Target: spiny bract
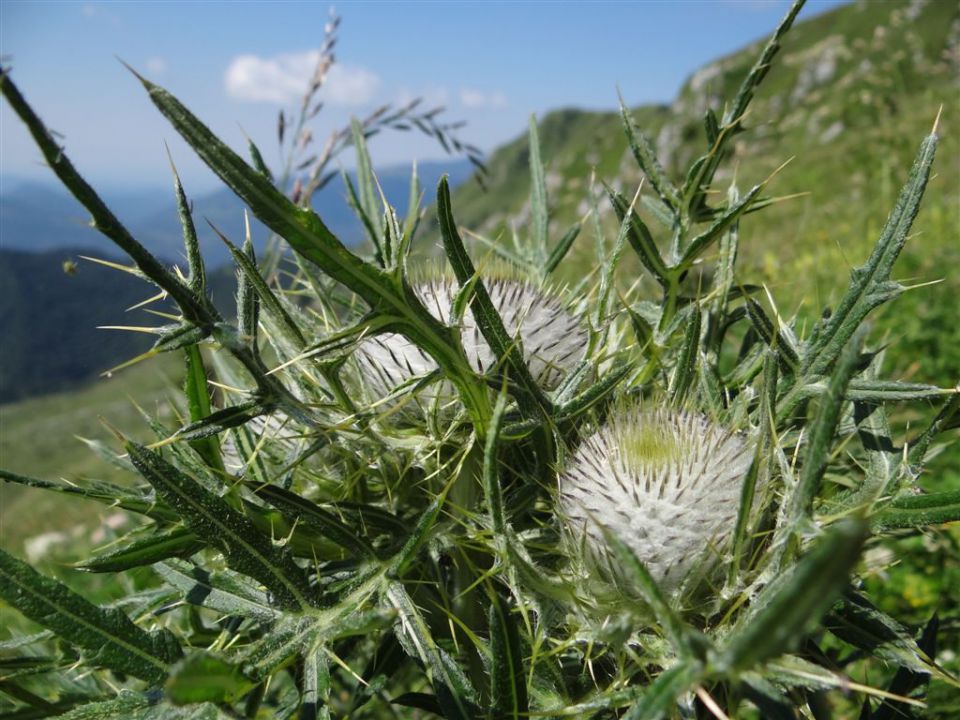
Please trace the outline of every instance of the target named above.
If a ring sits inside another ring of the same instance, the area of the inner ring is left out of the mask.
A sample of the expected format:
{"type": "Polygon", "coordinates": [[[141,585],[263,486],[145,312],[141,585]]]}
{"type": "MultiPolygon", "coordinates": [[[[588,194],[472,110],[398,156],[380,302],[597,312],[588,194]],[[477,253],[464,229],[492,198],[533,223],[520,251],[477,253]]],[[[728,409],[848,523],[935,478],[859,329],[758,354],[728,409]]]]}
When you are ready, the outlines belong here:
{"type": "Polygon", "coordinates": [[[742,483],[751,462],[752,444],[745,434],[726,429],[699,414],[664,409],[642,410],[635,408],[617,415],[579,445],[559,480],[561,516],[577,542],[583,539],[591,556],[616,572],[604,531],[614,534],[636,554],[663,589],[675,589],[703,562],[708,564],[727,540],[736,522],[742,483]]]}

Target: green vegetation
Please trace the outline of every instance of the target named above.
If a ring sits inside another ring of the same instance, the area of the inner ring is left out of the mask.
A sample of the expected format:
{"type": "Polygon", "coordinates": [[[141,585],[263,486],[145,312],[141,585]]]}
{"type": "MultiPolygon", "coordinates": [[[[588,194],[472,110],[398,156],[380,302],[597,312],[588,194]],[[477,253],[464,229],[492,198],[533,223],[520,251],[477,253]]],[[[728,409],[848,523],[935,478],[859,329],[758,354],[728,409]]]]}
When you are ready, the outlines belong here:
{"type": "MultiPolygon", "coordinates": [[[[728,147],[713,192],[723,194],[734,179],[742,189],[764,181],[785,161],[791,163],[771,180],[763,194],[790,198],[752,216],[740,235],[739,260],[744,277],[771,290],[784,317],[795,316],[809,327],[825,307],[834,305],[851,272],[867,255],[896,197],[900,180],[915,151],[913,139],[928,132],[941,105],[944,129],[940,154],[945,158],[928,187],[926,204],[894,274],[906,286],[940,283],[910,292],[877,316],[879,337],[888,332],[891,343],[887,361],[895,376],[949,385],[960,379],[960,324],[953,321],[954,299],[960,295],[960,277],[946,271],[960,263],[960,163],[960,136],[952,129],[960,115],[957,78],[960,71],[960,10],[954,2],[851,3],[797,24],[757,94],[743,123],[748,133],[728,147]]],[[[564,110],[548,114],[538,124],[555,232],[562,232],[590,211],[591,173],[631,198],[643,176],[631,158],[619,114],[564,110]]],[[[702,150],[701,127],[708,106],[719,113],[730,99],[758,53],[759,44],[705,66],[691,77],[670,107],[643,107],[630,110],[636,125],[653,140],[660,160],[673,177],[679,177],[702,150]]],[[[530,181],[526,135],[496,151],[488,160],[488,192],[466,184],[452,196],[462,225],[510,246],[511,225],[530,216],[525,191],[530,181]]],[[[593,265],[593,240],[584,236],[574,246],[570,269],[593,265]]],[[[642,276],[639,262],[626,259],[624,278],[642,276]]],[[[575,282],[577,273],[569,269],[560,275],[575,282]]]]}
{"type": "MultiPolygon", "coordinates": [[[[99,379],[80,390],[45,396],[3,406],[0,412],[0,465],[8,471],[51,479],[60,478],[91,477],[114,481],[122,481],[127,474],[78,438],[108,444],[114,435],[104,423],[123,428],[134,437],[146,440],[151,434],[149,425],[141,412],[169,421],[174,409],[172,401],[182,381],[182,361],[173,357],[161,357],[150,363],[118,372],[112,377],[99,379]]],[[[0,547],[22,553],[24,541],[44,533],[72,529],[80,523],[87,534],[92,530],[90,523],[105,512],[102,506],[76,498],[65,498],[59,495],[30,492],[18,486],[5,483],[0,486],[0,506],[2,513],[0,547]]]]}
{"type": "MultiPolygon", "coordinates": [[[[789,129],[790,114],[756,91],[797,86],[828,51],[780,53],[802,0],[748,62],[730,58],[731,78],[673,155],[665,159],[645,133],[664,112],[622,113],[631,171],[583,158],[609,185],[557,185],[541,135],[554,141],[608,121],[602,116],[568,116],[563,133],[531,123],[525,153],[527,202],[515,238],[485,243],[512,271],[490,272],[491,258],[464,244],[459,206],[441,179],[435,213],[452,280],[438,284],[412,249],[424,243],[416,204],[401,218],[378,193],[360,122],[351,129],[359,170],[351,201],[369,236],[369,253],[353,253],[328,228],[287,172],[277,184],[253,145],[248,165],[169,92],[138,76],[153,103],[201,158],[274,234],[275,242],[257,259],[251,240],[229,245],[239,279],[234,321],[213,304],[186,194],[176,181],[188,267],[173,273],[131,236],[72,165],[6,71],[0,78],[3,96],[27,126],[56,175],[92,214],[93,221],[178,308],[157,331],[156,351],[187,362],[181,398],[148,419],[149,439],[126,423],[103,448],[123,475],[58,482],[10,467],[0,477],[26,494],[84,498],[136,516],[135,528],[109,528],[107,546],[81,549],[76,571],[56,574],[43,561],[0,550],[0,595],[13,617],[0,644],[2,710],[15,716],[82,718],[527,718],[840,718],[949,717],[960,681],[960,658],[936,649],[956,642],[957,542],[942,526],[960,519],[960,488],[923,475],[937,450],[954,450],[960,397],[955,385],[890,379],[883,360],[898,353],[870,328],[877,311],[917,294],[897,280],[898,260],[911,245],[940,142],[933,119],[910,139],[912,163],[891,167],[890,204],[847,278],[823,293],[833,310],[783,311],[793,278],[777,263],[746,263],[750,227],[767,222],[818,222],[777,197],[770,171],[780,163],[748,120],[765,110],[789,129]],[[923,599],[904,610],[898,557],[939,570],[942,617],[923,599]],[[902,408],[933,407],[905,429],[902,408]],[[767,71],[775,60],[793,73],[791,82],[767,71]],[[623,450],[619,437],[654,433],[623,450]],[[754,282],[762,269],[769,292],[754,282]]],[[[944,18],[918,19],[903,21],[938,33],[944,18]]],[[[799,265],[790,248],[770,244],[763,249],[799,265]]],[[[917,259],[936,255],[933,242],[915,248],[917,259]]]]}
{"type": "MultiPolygon", "coordinates": [[[[93,381],[98,375],[148,350],[153,342],[148,334],[99,327],[150,326],[155,318],[150,312],[171,310],[159,303],[145,303],[156,293],[138,278],[81,258],[92,257],[116,263],[112,253],[65,248],[39,253],[0,249],[0,335],[4,340],[0,349],[0,403],[10,403],[43,394],[64,392],[93,381]]],[[[224,268],[210,274],[210,293],[218,307],[231,308],[235,284],[232,271],[224,268]]],[[[82,395],[76,401],[84,404],[93,398],[82,395]]]]}

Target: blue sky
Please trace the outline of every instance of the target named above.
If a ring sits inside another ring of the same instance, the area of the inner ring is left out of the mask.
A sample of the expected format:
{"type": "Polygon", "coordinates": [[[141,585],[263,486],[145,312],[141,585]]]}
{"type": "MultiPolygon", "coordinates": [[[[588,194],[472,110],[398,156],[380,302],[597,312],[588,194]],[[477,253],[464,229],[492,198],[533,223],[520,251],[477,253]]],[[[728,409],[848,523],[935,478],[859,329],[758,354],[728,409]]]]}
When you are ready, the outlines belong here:
{"type": "MultiPolygon", "coordinates": [[[[320,142],[336,127],[382,103],[424,96],[428,102],[447,106],[449,118],[468,121],[462,137],[488,151],[522,132],[528,115],[568,105],[604,110],[615,107],[618,86],[629,104],[670,101],[685,78],[699,66],[768,34],[788,7],[786,0],[652,0],[644,2],[340,2],[335,6],[342,17],[335,69],[328,80],[326,107],[312,127],[320,142]]],[[[282,2],[73,2],[2,0],[0,7],[0,53],[13,68],[13,78],[50,127],[64,134],[67,151],[85,176],[108,187],[166,185],[169,175],[162,143],[168,141],[184,180],[192,191],[210,189],[216,182],[152,107],[143,91],[115,57],[121,58],[176,95],[228,142],[242,148],[246,131],[260,146],[269,163],[277,159],[275,128],[279,108],[293,109],[322,38],[329,7],[326,3],[282,2]]],[[[5,104],[0,111],[0,172],[4,176],[49,177],[23,127],[5,104]]],[[[443,157],[443,150],[430,142],[406,133],[379,136],[371,146],[375,161],[383,165],[443,157]]],[[[840,0],[812,0],[802,13],[808,16],[839,4],[840,0]]]]}

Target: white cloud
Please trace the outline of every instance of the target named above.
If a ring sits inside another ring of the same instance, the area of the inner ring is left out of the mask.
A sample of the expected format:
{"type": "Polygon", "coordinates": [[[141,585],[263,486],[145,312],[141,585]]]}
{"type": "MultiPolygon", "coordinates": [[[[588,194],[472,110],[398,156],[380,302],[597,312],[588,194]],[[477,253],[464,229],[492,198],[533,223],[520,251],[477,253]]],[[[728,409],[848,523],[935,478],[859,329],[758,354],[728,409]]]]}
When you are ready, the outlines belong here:
{"type": "Polygon", "coordinates": [[[472,88],[461,88],[460,93],[460,101],[463,106],[467,108],[477,109],[482,108],[492,108],[497,109],[506,107],[508,103],[505,94],[499,91],[487,92],[472,88]]]}
{"type": "MultiPolygon", "coordinates": [[[[284,54],[268,58],[248,54],[235,57],[231,62],[225,74],[226,89],[230,96],[243,101],[286,104],[301,98],[308,86],[320,57],[318,51],[284,54]]],[[[357,66],[334,64],[330,70],[320,95],[326,103],[338,106],[356,106],[371,103],[380,88],[380,78],[371,71],[357,66]]]]}
{"type": "Polygon", "coordinates": [[[103,3],[99,3],[87,2],[81,6],[81,12],[85,17],[95,19],[105,20],[117,27],[121,27],[123,23],[121,22],[120,17],[111,12],[105,7],[103,3]]]}
{"type": "Polygon", "coordinates": [[[163,74],[167,69],[167,63],[165,59],[158,56],[149,58],[146,62],[146,69],[155,75],[163,74]]]}

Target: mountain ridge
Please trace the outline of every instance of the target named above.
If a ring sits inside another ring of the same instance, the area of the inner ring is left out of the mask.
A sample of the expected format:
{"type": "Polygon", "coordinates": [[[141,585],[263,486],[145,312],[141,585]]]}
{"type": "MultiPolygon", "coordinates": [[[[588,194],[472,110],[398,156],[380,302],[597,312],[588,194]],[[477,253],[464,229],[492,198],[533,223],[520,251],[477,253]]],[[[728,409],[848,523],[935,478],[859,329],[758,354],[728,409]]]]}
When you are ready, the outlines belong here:
{"type": "MultiPolygon", "coordinates": [[[[88,213],[66,190],[52,181],[5,179],[0,185],[0,248],[33,252],[45,252],[62,248],[79,248],[117,254],[108,240],[88,226],[88,213]]],[[[102,194],[106,202],[137,239],[156,255],[168,261],[178,261],[183,255],[181,231],[172,188],[161,192],[151,188],[102,194]]],[[[208,225],[207,220],[238,245],[242,243],[244,204],[226,187],[195,195],[189,195],[200,241],[208,265],[214,267],[230,262],[229,252],[208,225]]],[[[314,207],[334,233],[348,245],[356,245],[364,241],[363,228],[348,206],[345,186],[339,176],[315,196],[314,207]]],[[[378,178],[386,196],[402,213],[406,208],[411,166],[397,165],[378,170],[378,178]]],[[[438,180],[441,174],[449,174],[452,185],[459,185],[472,175],[472,167],[467,160],[455,160],[448,163],[434,161],[418,164],[418,174],[426,187],[438,180]]],[[[262,243],[268,235],[267,229],[252,218],[252,229],[255,242],[262,243]]],[[[355,175],[348,174],[355,183],[355,175]]]]}
{"type": "MultiPolygon", "coordinates": [[[[713,192],[726,192],[734,182],[741,192],[774,176],[767,191],[772,195],[793,198],[749,215],[741,222],[740,273],[745,282],[765,284],[780,305],[780,313],[814,319],[837,298],[852,269],[866,258],[895,202],[920,143],[940,112],[940,154],[915,229],[894,272],[907,286],[940,283],[903,295],[897,303],[876,313],[877,335],[910,333],[911,344],[895,344],[888,359],[903,375],[953,386],[960,375],[960,355],[947,349],[960,346],[960,329],[943,314],[960,293],[960,277],[945,270],[960,265],[960,243],[952,242],[960,223],[960,144],[956,130],[960,121],[960,4],[904,0],[881,3],[856,2],[807,17],[805,10],[783,41],[781,51],[760,87],[744,121],[745,131],[734,141],[717,174],[713,192]]],[[[619,113],[561,111],[540,117],[538,127],[551,218],[549,234],[553,243],[591,211],[590,192],[597,196],[608,244],[617,233],[604,193],[591,176],[632,197],[643,179],[627,144],[619,113]]],[[[760,52],[762,40],[695,70],[668,106],[650,105],[629,109],[637,126],[650,138],[667,173],[679,184],[692,161],[707,151],[703,126],[706,108],[721,113],[760,52]]],[[[488,157],[489,193],[465,185],[452,193],[452,207],[459,225],[492,241],[512,235],[529,214],[530,177],[528,139],[525,132],[488,157]]],[[[558,282],[574,282],[597,263],[592,222],[586,226],[558,271],[558,282]]],[[[640,294],[659,291],[629,251],[620,269],[626,285],[638,280],[640,294]]],[[[652,216],[641,210],[664,249],[668,234],[652,216]]],[[[475,253],[487,253],[486,245],[475,245],[475,253]]]]}

